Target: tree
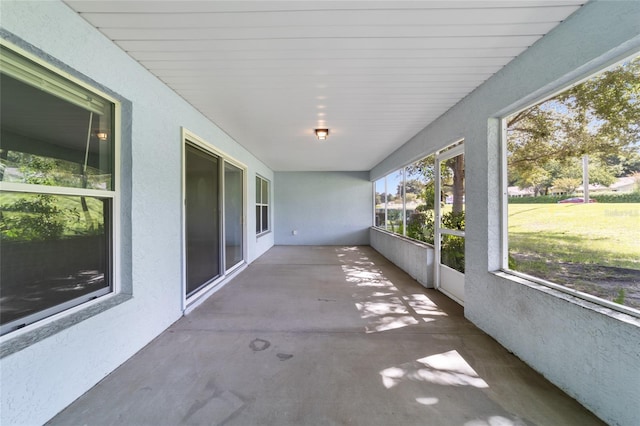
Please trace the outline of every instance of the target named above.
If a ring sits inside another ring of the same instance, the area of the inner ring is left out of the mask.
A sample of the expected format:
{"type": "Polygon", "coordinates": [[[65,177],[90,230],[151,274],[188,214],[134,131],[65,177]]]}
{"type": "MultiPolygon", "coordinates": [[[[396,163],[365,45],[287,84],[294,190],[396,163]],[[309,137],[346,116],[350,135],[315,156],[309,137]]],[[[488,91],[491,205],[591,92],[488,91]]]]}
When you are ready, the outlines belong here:
{"type": "Polygon", "coordinates": [[[573,194],[576,190],[582,183],[580,179],[570,178],[561,178],[554,180],[553,185],[555,188],[567,194],[573,194]]]}
{"type": "Polygon", "coordinates": [[[636,171],[629,169],[638,166],[637,153],[640,140],[640,57],[637,57],[555,96],[544,102],[515,114],[507,119],[507,139],[509,176],[519,176],[518,187],[538,185],[539,193],[545,192],[543,177],[546,171],[548,184],[559,177],[550,173],[547,166],[551,163],[565,167],[586,154],[593,159],[612,165],[621,164],[628,158],[627,172],[636,171]]]}
{"type": "Polygon", "coordinates": [[[637,149],[632,151],[627,150],[617,154],[607,156],[604,161],[608,166],[617,167],[616,172],[616,177],[623,177],[632,175],[635,173],[640,172],[640,150],[637,149]]]}
{"type": "MultiPolygon", "coordinates": [[[[405,194],[414,194],[419,195],[423,192],[425,185],[423,182],[417,179],[407,179],[405,182],[405,194]]],[[[402,195],[402,183],[399,183],[397,189],[397,194],[402,195]]]]}
{"type": "Polygon", "coordinates": [[[517,175],[516,182],[520,188],[533,188],[534,196],[546,195],[547,188],[551,187],[552,179],[550,173],[543,167],[538,166],[534,164],[531,167],[516,171],[517,175]]]}
{"type": "Polygon", "coordinates": [[[452,192],[453,198],[452,209],[453,213],[459,213],[463,211],[464,201],[464,182],[465,176],[464,157],[463,155],[459,155],[446,161],[445,166],[451,170],[451,183],[450,187],[452,192]]]}

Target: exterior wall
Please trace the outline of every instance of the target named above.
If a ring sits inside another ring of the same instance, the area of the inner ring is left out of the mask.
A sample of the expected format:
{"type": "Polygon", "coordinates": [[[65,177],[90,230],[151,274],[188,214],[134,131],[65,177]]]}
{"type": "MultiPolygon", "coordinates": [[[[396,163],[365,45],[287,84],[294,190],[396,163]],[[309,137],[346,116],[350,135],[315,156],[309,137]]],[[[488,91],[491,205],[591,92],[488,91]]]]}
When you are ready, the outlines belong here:
{"type": "Polygon", "coordinates": [[[366,172],[275,172],[275,179],[275,244],[282,245],[369,245],[369,233],[368,229],[372,222],[373,189],[366,172]],[[297,230],[297,235],[293,235],[293,230],[297,230]]]}
{"type": "Polygon", "coordinates": [[[42,424],[94,385],[149,342],[182,315],[182,202],[181,127],[183,126],[248,167],[247,177],[248,187],[247,195],[248,261],[254,260],[273,245],[273,233],[255,240],[255,208],[255,173],[272,180],[273,172],[76,14],[63,3],[56,1],[2,1],[1,36],[27,50],[34,48],[49,56],[47,60],[62,63],[74,74],[83,75],[127,101],[123,106],[132,115],[122,124],[126,143],[122,148],[122,181],[121,230],[117,244],[121,250],[120,284],[131,294],[114,306],[75,324],[69,322],[59,331],[45,338],[36,336],[20,350],[15,351],[16,339],[30,335],[22,330],[1,339],[2,348],[15,348],[1,359],[1,394],[0,425],[42,424]]]}
{"type": "Polygon", "coordinates": [[[496,272],[501,268],[501,153],[499,117],[523,107],[639,50],[640,46],[640,2],[602,2],[588,3],[563,23],[373,169],[370,177],[372,181],[396,169],[461,138],[465,139],[467,186],[465,315],[507,348],[610,424],[635,425],[640,415],[637,384],[640,377],[640,320],[579,300],[556,291],[496,272]]]}
{"type": "Polygon", "coordinates": [[[373,227],[370,230],[370,245],[377,251],[416,280],[426,288],[434,288],[434,248],[427,244],[410,240],[373,227]]]}

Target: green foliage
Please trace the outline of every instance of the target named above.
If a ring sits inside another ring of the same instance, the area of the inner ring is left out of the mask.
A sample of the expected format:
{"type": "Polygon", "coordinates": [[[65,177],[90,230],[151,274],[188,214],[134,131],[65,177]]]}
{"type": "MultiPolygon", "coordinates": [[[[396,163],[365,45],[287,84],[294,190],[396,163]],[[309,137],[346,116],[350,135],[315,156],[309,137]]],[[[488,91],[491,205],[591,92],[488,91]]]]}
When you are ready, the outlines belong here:
{"type": "Polygon", "coordinates": [[[54,185],[55,181],[52,176],[52,172],[55,167],[55,163],[53,159],[50,159],[21,153],[17,153],[13,155],[20,154],[22,159],[19,168],[23,175],[26,183],[44,185],[54,185]]]}
{"type": "MultiPolygon", "coordinates": [[[[407,223],[407,236],[411,238],[431,244],[434,244],[434,233],[435,225],[434,210],[428,210],[420,211],[416,210],[410,217],[407,223]]],[[[441,260],[444,264],[464,273],[465,245],[464,238],[450,235],[444,235],[441,246],[441,260]]],[[[464,212],[448,212],[442,216],[442,223],[444,227],[452,229],[464,230],[465,216],[464,212]]]]}
{"type": "MultiPolygon", "coordinates": [[[[98,223],[92,219],[90,210],[95,210],[97,218],[103,216],[103,205],[99,200],[88,197],[75,197],[46,194],[4,193],[1,195],[0,216],[0,235],[3,240],[10,241],[37,241],[57,239],[73,235],[96,235],[104,232],[104,224],[98,223]],[[84,212],[84,222],[80,218],[79,206],[84,212]],[[87,206],[91,203],[92,209],[87,206]]],[[[63,185],[71,181],[73,169],[77,170],[79,165],[59,160],[30,154],[11,151],[9,156],[11,161],[18,166],[25,183],[36,185],[63,185]]]]}
{"type": "Polygon", "coordinates": [[[20,199],[12,204],[7,206],[3,206],[3,211],[17,211],[21,213],[14,216],[10,216],[4,213],[0,218],[0,234],[3,239],[24,241],[58,239],[62,234],[64,230],[64,224],[61,219],[61,211],[54,203],[54,197],[46,194],[39,194],[31,199],[20,199]]]}
{"type": "Polygon", "coordinates": [[[404,234],[404,232],[403,224],[400,220],[400,222],[394,221],[389,221],[388,224],[388,231],[402,235],[404,234]]]}
{"type": "Polygon", "coordinates": [[[600,203],[640,203],[640,192],[636,191],[637,192],[625,193],[601,194],[594,194],[589,196],[600,203]]]}
{"type": "Polygon", "coordinates": [[[626,150],[623,152],[617,154],[606,156],[604,160],[608,165],[614,165],[619,168],[619,172],[616,177],[620,177],[627,176],[640,171],[640,154],[637,149],[635,150],[626,150]]]}
{"type": "MultiPolygon", "coordinates": [[[[460,272],[464,273],[465,269],[465,239],[461,237],[449,235],[443,235],[441,246],[441,262],[446,265],[460,272]]],[[[442,215],[442,227],[449,229],[460,230],[465,230],[465,212],[463,211],[458,212],[452,211],[442,215]]]]}
{"type": "Polygon", "coordinates": [[[442,216],[442,226],[447,229],[464,230],[465,228],[465,211],[457,212],[452,211],[452,212],[447,213],[442,216]]]}
{"type": "MultiPolygon", "coordinates": [[[[591,193],[589,197],[599,203],[640,203],[640,192],[623,193],[608,193],[604,194],[600,193],[591,193]]],[[[565,195],[561,196],[549,196],[527,197],[511,197],[507,200],[509,204],[555,204],[569,197],[565,195]]]]}
{"type": "MultiPolygon", "coordinates": [[[[414,194],[418,195],[422,193],[424,189],[425,185],[423,182],[417,179],[406,179],[404,183],[405,187],[405,194],[414,194]]],[[[402,187],[403,185],[401,181],[396,188],[396,194],[401,197],[402,194],[402,187]]]]}
{"type": "MultiPolygon", "coordinates": [[[[424,207],[425,210],[431,210],[435,209],[435,184],[433,181],[424,186],[423,198],[425,202],[424,207]]],[[[419,208],[423,206],[418,206],[419,208]]]]}
{"type": "Polygon", "coordinates": [[[431,244],[434,243],[434,210],[428,210],[416,209],[416,212],[412,213],[407,223],[407,236],[411,238],[431,244]]]}
{"type": "Polygon", "coordinates": [[[465,273],[465,239],[461,237],[449,235],[443,235],[443,238],[441,246],[441,263],[442,263],[462,273],[465,273]]]}
{"type": "Polygon", "coordinates": [[[590,182],[607,186],[613,182],[616,176],[624,176],[639,169],[640,161],[637,153],[640,137],[640,56],[584,82],[542,103],[522,111],[508,118],[507,123],[508,171],[510,185],[517,185],[521,188],[533,187],[537,195],[545,194],[556,178],[581,178],[580,159],[585,154],[590,156],[590,182]]]}
{"type": "Polygon", "coordinates": [[[435,155],[432,154],[406,167],[407,176],[418,176],[421,182],[433,182],[435,179],[435,155]]]}
{"type": "Polygon", "coordinates": [[[620,288],[618,291],[618,293],[617,297],[613,299],[613,302],[623,305],[625,304],[625,302],[626,292],[624,288],[620,288]]]}
{"type": "Polygon", "coordinates": [[[559,201],[568,198],[566,195],[560,196],[556,196],[542,195],[544,196],[530,197],[509,197],[508,202],[510,204],[555,204],[559,201]]]}
{"type": "Polygon", "coordinates": [[[37,241],[104,234],[104,204],[100,199],[90,197],[86,198],[87,207],[93,217],[97,217],[97,220],[90,219],[82,207],[81,197],[43,194],[3,193],[0,197],[0,237],[6,241],[37,241]]]}
{"type": "Polygon", "coordinates": [[[563,178],[558,178],[553,181],[553,187],[558,190],[559,190],[568,194],[573,194],[577,188],[582,184],[580,179],[565,177],[563,178]]]}

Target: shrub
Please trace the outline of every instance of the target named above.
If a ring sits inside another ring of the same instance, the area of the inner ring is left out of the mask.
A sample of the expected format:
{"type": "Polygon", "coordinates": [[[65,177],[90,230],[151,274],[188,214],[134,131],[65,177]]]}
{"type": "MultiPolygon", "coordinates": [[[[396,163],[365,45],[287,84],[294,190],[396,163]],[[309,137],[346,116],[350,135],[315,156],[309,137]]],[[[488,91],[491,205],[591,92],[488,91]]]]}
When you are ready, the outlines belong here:
{"type": "Polygon", "coordinates": [[[600,194],[595,194],[590,197],[601,203],[640,203],[640,192],[632,192],[630,193],[622,193],[600,194]]]}
{"type": "MultiPolygon", "coordinates": [[[[590,198],[595,200],[600,203],[640,203],[640,192],[623,193],[601,193],[591,194],[590,198]]],[[[540,196],[536,197],[510,197],[508,201],[509,204],[553,204],[565,199],[573,197],[565,196],[540,196]]]]}
{"type": "Polygon", "coordinates": [[[434,210],[429,210],[419,211],[417,208],[414,213],[412,213],[407,223],[407,236],[411,238],[431,244],[434,243],[434,210]]]}

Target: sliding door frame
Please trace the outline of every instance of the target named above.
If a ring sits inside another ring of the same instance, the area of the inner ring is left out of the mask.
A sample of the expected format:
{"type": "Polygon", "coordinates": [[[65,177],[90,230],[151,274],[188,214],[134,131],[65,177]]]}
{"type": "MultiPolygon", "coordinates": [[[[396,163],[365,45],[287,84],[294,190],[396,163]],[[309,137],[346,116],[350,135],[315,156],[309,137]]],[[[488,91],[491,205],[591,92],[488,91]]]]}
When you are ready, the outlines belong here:
{"type": "Polygon", "coordinates": [[[247,264],[247,244],[248,240],[247,219],[248,204],[247,191],[247,166],[212,145],[189,130],[182,128],[181,135],[181,168],[182,172],[181,197],[181,220],[182,234],[181,255],[182,273],[181,286],[182,309],[186,312],[223,286],[228,278],[247,264]],[[218,195],[219,239],[218,243],[219,253],[220,274],[187,297],[186,293],[187,285],[187,236],[186,185],[186,149],[188,144],[218,158],[220,162],[218,169],[218,195]],[[241,222],[242,234],[242,260],[226,270],[226,249],[225,245],[226,237],[225,233],[226,229],[225,204],[225,164],[233,165],[242,171],[242,217],[241,222]]]}

